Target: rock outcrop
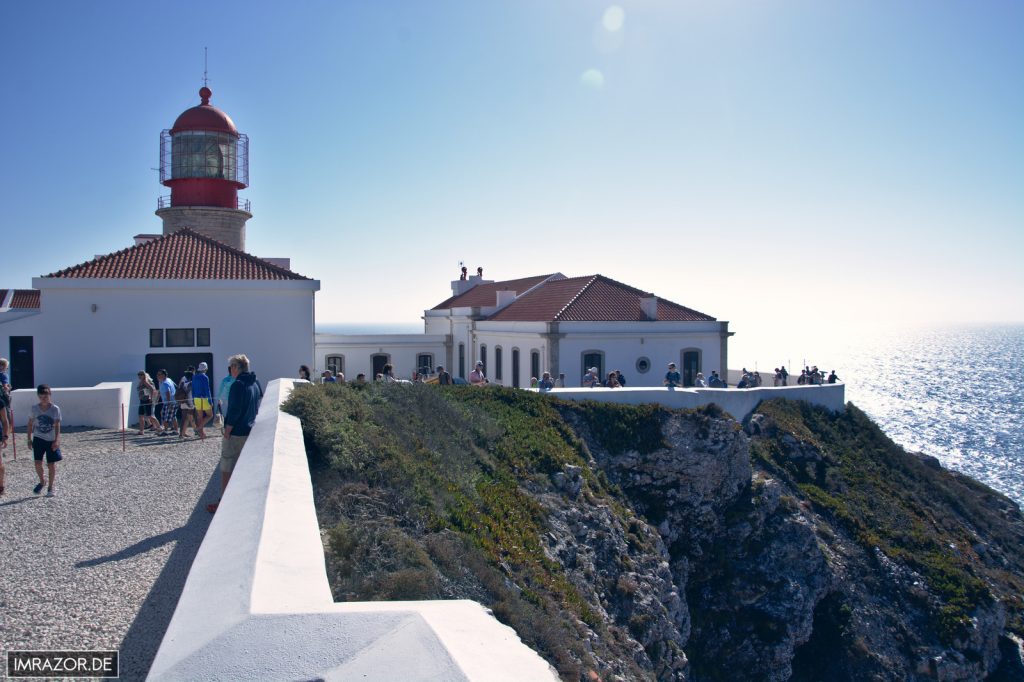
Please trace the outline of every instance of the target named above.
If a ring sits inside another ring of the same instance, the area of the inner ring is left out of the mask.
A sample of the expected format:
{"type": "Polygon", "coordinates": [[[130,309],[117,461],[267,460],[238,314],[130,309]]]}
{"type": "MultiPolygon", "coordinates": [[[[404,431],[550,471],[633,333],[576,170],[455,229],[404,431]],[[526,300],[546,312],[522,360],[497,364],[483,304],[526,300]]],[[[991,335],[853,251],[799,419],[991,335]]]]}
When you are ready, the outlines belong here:
{"type": "Polygon", "coordinates": [[[566,680],[1021,680],[1024,669],[1024,521],[1017,506],[996,492],[896,447],[854,406],[841,415],[783,401],[766,403],[742,426],[714,407],[692,412],[559,402],[544,396],[509,390],[436,389],[420,386],[358,390],[317,387],[297,391],[292,409],[302,417],[313,462],[329,569],[337,599],[466,597],[482,601],[555,665],[566,680]]]}

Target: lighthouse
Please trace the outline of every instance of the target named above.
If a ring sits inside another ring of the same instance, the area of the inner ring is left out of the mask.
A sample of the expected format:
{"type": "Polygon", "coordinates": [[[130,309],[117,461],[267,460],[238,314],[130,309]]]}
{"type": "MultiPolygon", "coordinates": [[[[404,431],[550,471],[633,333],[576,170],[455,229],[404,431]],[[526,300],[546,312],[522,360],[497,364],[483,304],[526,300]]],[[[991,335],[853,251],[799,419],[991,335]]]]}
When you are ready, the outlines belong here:
{"type": "Polygon", "coordinates": [[[168,235],[186,227],[241,251],[245,251],[245,225],[251,217],[249,202],[238,198],[238,191],[248,186],[248,137],[238,131],[232,119],[224,112],[209,103],[213,92],[205,85],[199,92],[201,103],[181,113],[170,129],[163,130],[160,135],[160,182],[170,188],[170,197],[160,197],[156,214],[163,220],[163,234],[168,235]]]}

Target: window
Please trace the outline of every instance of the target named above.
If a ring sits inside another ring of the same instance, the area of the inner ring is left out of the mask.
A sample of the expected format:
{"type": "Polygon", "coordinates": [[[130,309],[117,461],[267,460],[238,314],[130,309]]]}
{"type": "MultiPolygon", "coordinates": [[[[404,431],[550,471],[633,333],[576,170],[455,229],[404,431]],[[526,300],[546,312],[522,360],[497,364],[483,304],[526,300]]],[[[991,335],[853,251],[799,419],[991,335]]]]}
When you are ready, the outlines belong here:
{"type": "Polygon", "coordinates": [[[536,350],[531,350],[530,356],[531,360],[531,378],[535,378],[539,379],[541,375],[540,366],[540,353],[536,350]]]}
{"type": "Polygon", "coordinates": [[[344,356],[340,355],[330,355],[326,357],[326,369],[331,371],[335,375],[344,372],[344,356]]]}
{"type": "Polygon", "coordinates": [[[423,374],[430,374],[433,370],[433,355],[421,353],[417,355],[416,364],[417,372],[423,374]]]}
{"type": "Polygon", "coordinates": [[[494,351],[495,359],[494,377],[497,382],[503,380],[502,357],[503,350],[500,346],[496,346],[494,351]]]}
{"type": "Polygon", "coordinates": [[[637,359],[635,366],[638,373],[643,374],[648,372],[651,368],[651,364],[649,358],[645,357],[641,357],[637,359]]]}
{"type": "Polygon", "coordinates": [[[603,380],[605,378],[604,365],[605,356],[604,351],[594,350],[585,351],[581,354],[583,367],[582,374],[584,374],[591,368],[596,368],[598,377],[603,380]]]}
{"type": "Polygon", "coordinates": [[[149,329],[150,341],[149,343],[150,347],[164,347],[164,329],[149,329]]]}
{"type": "Polygon", "coordinates": [[[512,374],[512,386],[517,388],[520,387],[520,369],[519,365],[520,359],[520,353],[518,348],[513,348],[511,358],[512,366],[511,370],[512,374]]]}
{"type": "Polygon", "coordinates": [[[218,178],[232,180],[237,180],[238,137],[225,133],[202,131],[184,131],[172,135],[172,178],[218,178]]]}
{"type": "Polygon", "coordinates": [[[191,347],[195,346],[195,329],[191,328],[182,328],[178,329],[165,329],[167,347],[191,347]]]}
{"type": "Polygon", "coordinates": [[[460,342],[458,349],[458,376],[465,379],[465,344],[460,342]]]}
{"type": "Polygon", "coordinates": [[[202,347],[208,347],[211,345],[210,340],[210,328],[196,328],[196,345],[202,347]]]}
{"type": "Polygon", "coordinates": [[[482,344],[480,346],[480,353],[479,358],[481,363],[482,361],[485,376],[487,376],[487,346],[482,344]]]}

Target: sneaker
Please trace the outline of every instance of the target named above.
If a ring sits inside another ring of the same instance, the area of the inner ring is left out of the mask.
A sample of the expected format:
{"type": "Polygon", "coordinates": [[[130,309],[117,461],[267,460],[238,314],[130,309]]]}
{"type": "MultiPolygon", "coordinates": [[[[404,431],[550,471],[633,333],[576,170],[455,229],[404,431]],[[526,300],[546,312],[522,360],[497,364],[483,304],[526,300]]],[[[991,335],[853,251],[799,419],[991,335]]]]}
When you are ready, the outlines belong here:
{"type": "Polygon", "coordinates": [[[55,495],[54,491],[52,487],[48,487],[47,490],[46,497],[54,497],[55,495]]]}
{"type": "Polygon", "coordinates": [[[33,489],[33,493],[36,494],[40,494],[44,486],[44,484],[42,483],[38,483],[33,489]]]}
{"type": "Polygon", "coordinates": [[[162,437],[171,435],[170,431],[163,430],[165,431],[161,431],[156,434],[157,436],[162,437]]]}

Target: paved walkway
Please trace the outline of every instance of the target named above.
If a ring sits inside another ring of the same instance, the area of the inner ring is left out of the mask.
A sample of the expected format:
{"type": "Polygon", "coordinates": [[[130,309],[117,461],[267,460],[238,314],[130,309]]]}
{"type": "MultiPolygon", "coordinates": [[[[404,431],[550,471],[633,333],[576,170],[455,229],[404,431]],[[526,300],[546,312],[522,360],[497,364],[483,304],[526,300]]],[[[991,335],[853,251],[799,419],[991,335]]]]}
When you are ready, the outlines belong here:
{"type": "MultiPolygon", "coordinates": [[[[194,557],[211,520],[204,506],[219,496],[219,430],[209,428],[207,440],[150,437],[128,431],[126,452],[122,452],[121,432],[105,430],[71,430],[61,438],[65,460],[59,464],[54,498],[33,495],[36,478],[23,432],[18,434],[18,459],[12,462],[10,444],[5,451],[6,491],[0,498],[0,649],[120,649],[121,680],[144,679],[172,615],[194,557]]],[[[6,655],[0,662],[0,678],[6,670],[6,655]]]]}

